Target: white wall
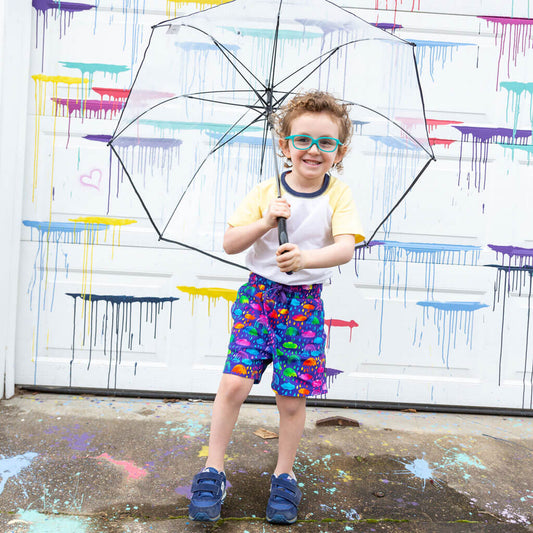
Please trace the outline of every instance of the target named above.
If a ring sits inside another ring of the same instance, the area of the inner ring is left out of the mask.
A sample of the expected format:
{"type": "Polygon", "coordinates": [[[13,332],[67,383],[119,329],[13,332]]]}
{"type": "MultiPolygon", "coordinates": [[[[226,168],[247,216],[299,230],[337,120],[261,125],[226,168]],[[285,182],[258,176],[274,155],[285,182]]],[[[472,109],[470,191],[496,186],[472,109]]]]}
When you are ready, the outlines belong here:
{"type": "Polygon", "coordinates": [[[0,265],[0,282],[2,299],[0,310],[0,399],[4,396],[9,397],[14,394],[16,309],[17,309],[20,238],[20,225],[22,205],[22,193],[24,177],[24,156],[26,144],[26,122],[27,68],[20,68],[29,64],[29,34],[31,11],[30,6],[16,3],[3,3],[0,7],[0,84],[0,176],[2,207],[0,211],[0,248],[4,250],[3,259],[0,265]]]}

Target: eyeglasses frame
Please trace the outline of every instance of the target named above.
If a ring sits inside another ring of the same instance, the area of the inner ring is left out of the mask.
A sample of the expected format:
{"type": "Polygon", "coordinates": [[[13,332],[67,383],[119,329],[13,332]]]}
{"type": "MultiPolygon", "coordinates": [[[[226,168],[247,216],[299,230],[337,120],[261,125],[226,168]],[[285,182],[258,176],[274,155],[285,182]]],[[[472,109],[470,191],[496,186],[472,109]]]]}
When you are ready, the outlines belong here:
{"type": "Polygon", "coordinates": [[[295,135],[291,135],[284,138],[284,140],[292,140],[292,146],[296,149],[301,151],[310,150],[314,144],[317,146],[318,150],[327,153],[331,153],[338,149],[338,147],[345,145],[338,139],[333,137],[325,136],[320,137],[316,139],[309,135],[305,134],[299,134],[295,135]],[[294,140],[295,137],[306,137],[311,139],[311,143],[308,147],[304,148],[299,148],[295,145],[294,140]],[[336,146],[331,150],[325,150],[320,147],[318,143],[322,139],[330,139],[336,141],[336,146]]]}

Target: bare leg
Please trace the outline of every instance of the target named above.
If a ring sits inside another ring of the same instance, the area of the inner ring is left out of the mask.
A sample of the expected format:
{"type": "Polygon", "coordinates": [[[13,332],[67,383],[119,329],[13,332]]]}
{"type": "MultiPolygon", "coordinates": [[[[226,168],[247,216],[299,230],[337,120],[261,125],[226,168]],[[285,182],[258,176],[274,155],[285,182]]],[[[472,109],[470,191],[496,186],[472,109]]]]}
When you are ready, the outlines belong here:
{"type": "Polygon", "coordinates": [[[278,461],[274,473],[277,477],[282,473],[287,473],[294,475],[292,471],[299,443],[301,439],[305,425],[306,413],[306,401],[305,397],[292,397],[277,395],[276,400],[280,417],[278,452],[278,461]]]}
{"type": "Polygon", "coordinates": [[[223,374],[220,383],[219,388],[213,406],[209,444],[209,452],[205,467],[213,467],[220,471],[224,471],[224,456],[232,434],[242,404],[247,397],[253,384],[254,380],[230,374],[223,374]]]}

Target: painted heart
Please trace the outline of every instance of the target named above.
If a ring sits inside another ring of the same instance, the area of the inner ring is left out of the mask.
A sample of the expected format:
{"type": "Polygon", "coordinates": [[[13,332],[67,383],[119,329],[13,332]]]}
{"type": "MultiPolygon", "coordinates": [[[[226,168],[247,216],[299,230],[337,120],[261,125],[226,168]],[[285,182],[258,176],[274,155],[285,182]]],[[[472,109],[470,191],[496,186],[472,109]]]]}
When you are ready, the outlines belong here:
{"type": "Polygon", "coordinates": [[[83,185],[95,188],[95,189],[100,190],[100,184],[102,177],[102,173],[100,169],[92,169],[89,174],[85,174],[80,176],[80,181],[83,185]]]}

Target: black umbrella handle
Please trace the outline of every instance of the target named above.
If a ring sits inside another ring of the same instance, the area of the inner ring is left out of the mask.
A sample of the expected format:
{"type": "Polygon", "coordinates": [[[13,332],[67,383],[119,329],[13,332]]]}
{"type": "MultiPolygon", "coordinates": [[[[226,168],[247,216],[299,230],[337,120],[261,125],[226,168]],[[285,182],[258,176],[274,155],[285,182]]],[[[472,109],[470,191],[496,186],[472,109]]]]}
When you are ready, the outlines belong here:
{"type": "MultiPolygon", "coordinates": [[[[288,237],[286,225],[286,219],[282,217],[280,217],[276,220],[278,220],[278,238],[280,246],[284,244],[289,242],[288,237]]],[[[288,276],[293,274],[292,270],[291,272],[287,272],[288,276]]],[[[286,253],[288,251],[286,251],[282,253],[286,253]]]]}

